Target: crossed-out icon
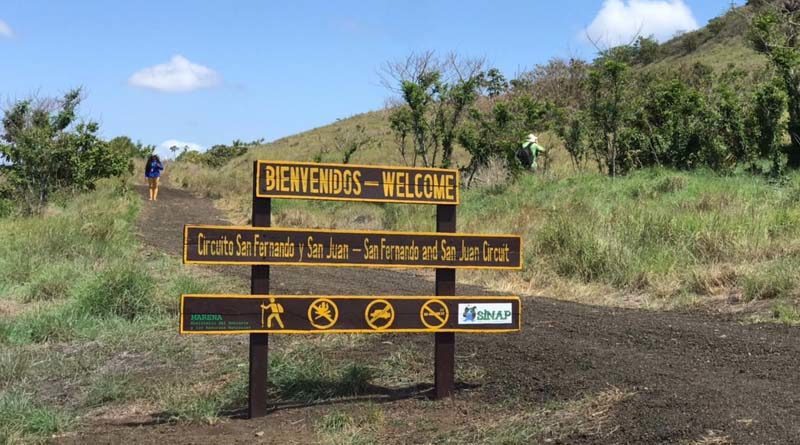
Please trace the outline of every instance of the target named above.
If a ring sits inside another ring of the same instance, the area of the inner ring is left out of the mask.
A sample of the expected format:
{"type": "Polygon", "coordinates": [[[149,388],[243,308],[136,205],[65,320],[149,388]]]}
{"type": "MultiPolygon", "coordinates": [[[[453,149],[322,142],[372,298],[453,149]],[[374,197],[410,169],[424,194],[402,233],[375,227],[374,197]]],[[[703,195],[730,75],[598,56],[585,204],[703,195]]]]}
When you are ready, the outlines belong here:
{"type": "Polygon", "coordinates": [[[382,330],[388,328],[393,322],[395,318],[395,311],[391,303],[383,299],[377,299],[368,304],[365,311],[365,318],[368,325],[375,330],[382,330]]]}
{"type": "Polygon", "coordinates": [[[318,298],[310,304],[307,313],[308,319],[311,325],[317,329],[324,330],[331,328],[337,322],[339,315],[339,311],[335,302],[327,298],[318,298]]]}
{"type": "Polygon", "coordinates": [[[433,299],[425,302],[420,309],[420,318],[423,325],[430,329],[439,329],[446,325],[449,318],[449,310],[446,304],[442,301],[438,299],[433,299]]]}

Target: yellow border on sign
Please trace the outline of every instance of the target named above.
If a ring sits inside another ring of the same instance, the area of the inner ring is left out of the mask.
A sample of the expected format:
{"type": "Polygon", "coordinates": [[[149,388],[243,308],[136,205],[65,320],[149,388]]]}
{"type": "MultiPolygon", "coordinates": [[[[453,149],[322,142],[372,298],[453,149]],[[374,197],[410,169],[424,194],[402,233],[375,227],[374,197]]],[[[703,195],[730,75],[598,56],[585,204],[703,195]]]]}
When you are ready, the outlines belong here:
{"type": "Polygon", "coordinates": [[[180,303],[179,326],[179,335],[234,335],[254,333],[283,334],[326,334],[375,333],[434,333],[438,332],[457,333],[475,333],[492,334],[520,332],[523,321],[522,316],[522,300],[517,296],[353,296],[339,295],[335,296],[325,295],[247,295],[225,294],[218,295],[208,294],[182,294],[180,303]],[[445,329],[441,328],[433,329],[428,328],[388,329],[383,330],[365,329],[358,329],[298,330],[240,330],[218,331],[187,331],[183,330],[184,322],[184,301],[186,297],[194,298],[239,299],[263,299],[267,297],[273,297],[277,299],[302,299],[329,298],[333,300],[340,299],[367,299],[424,300],[428,299],[451,300],[481,300],[517,302],[519,309],[517,326],[513,328],[488,330],[484,329],[469,329],[459,328],[445,329]]]}
{"type": "Polygon", "coordinates": [[[509,234],[485,234],[450,232],[421,232],[352,230],[316,229],[240,226],[206,225],[184,224],[183,264],[212,265],[269,265],[292,266],[325,267],[352,267],[375,268],[398,268],[413,269],[417,268],[489,270],[523,270],[524,249],[522,236],[509,234]],[[220,229],[247,231],[274,231],[327,233],[346,234],[350,233],[376,235],[412,235],[435,236],[456,236],[494,238],[518,238],[520,246],[519,257],[519,266],[443,266],[421,265],[391,264],[368,264],[309,262],[247,261],[188,261],[188,246],[186,242],[189,228],[220,229]]]}
{"type": "Polygon", "coordinates": [[[318,163],[303,161],[285,161],[257,160],[255,189],[256,197],[263,198],[286,199],[298,199],[321,200],[363,202],[416,204],[453,205],[460,205],[460,172],[456,169],[451,169],[420,167],[389,166],[383,165],[344,164],[326,163],[318,163]],[[292,196],[268,194],[260,194],[260,167],[262,163],[331,167],[340,168],[344,167],[385,169],[400,170],[444,172],[455,174],[456,182],[455,187],[456,195],[455,202],[451,201],[436,201],[430,200],[426,201],[418,200],[382,199],[335,197],[299,196],[292,196]]]}

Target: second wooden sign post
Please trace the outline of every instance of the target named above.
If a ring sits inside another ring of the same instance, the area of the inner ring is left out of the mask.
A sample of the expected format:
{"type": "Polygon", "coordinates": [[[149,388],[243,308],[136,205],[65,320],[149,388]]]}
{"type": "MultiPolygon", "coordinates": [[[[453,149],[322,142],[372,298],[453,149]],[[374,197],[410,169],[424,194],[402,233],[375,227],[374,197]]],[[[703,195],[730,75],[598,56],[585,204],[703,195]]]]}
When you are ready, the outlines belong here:
{"type": "MultiPolygon", "coordinates": [[[[454,389],[455,361],[455,332],[436,332],[435,336],[434,357],[435,367],[434,374],[435,398],[439,399],[451,395],[454,389]]],[[[456,268],[436,268],[435,291],[437,296],[456,296],[456,268]]],[[[438,204],[436,215],[436,232],[456,233],[456,205],[438,204]]]]}

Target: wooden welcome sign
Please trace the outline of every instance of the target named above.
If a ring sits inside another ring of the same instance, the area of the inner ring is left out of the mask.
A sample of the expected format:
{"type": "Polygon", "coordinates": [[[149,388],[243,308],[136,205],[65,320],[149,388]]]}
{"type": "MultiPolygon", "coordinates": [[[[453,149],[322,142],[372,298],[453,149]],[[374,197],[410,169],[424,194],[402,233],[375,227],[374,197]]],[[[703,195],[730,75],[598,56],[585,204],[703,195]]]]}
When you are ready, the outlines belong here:
{"type": "Polygon", "coordinates": [[[296,162],[272,161],[257,161],[256,196],[262,198],[290,198],[395,203],[444,204],[459,205],[459,175],[457,170],[425,168],[387,167],[296,162]]]}
{"type": "Polygon", "coordinates": [[[435,398],[447,397],[454,391],[455,333],[486,334],[516,332],[522,328],[521,299],[508,296],[455,296],[456,269],[520,270],[522,266],[522,239],[516,235],[456,234],[456,206],[460,201],[460,179],[458,170],[445,169],[368,166],[275,161],[255,161],[253,167],[253,225],[245,227],[198,225],[187,224],[184,228],[183,263],[188,264],[248,265],[252,267],[250,295],[181,295],[180,334],[250,334],[249,417],[258,417],[267,414],[268,334],[396,333],[434,333],[435,398]],[[271,198],[279,198],[426,204],[436,205],[436,232],[404,232],[271,228],[271,198]],[[436,268],[435,296],[306,296],[269,294],[269,269],[271,265],[343,267],[436,268]]]}

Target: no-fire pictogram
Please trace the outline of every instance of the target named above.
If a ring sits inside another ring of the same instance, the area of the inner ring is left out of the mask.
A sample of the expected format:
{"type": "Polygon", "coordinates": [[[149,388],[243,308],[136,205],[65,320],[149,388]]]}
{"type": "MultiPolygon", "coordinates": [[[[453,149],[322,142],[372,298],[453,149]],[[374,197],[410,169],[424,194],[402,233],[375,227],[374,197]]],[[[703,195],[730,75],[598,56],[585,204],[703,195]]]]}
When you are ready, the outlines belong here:
{"type": "Polygon", "coordinates": [[[327,298],[319,298],[311,303],[309,306],[307,315],[310,323],[313,327],[322,330],[328,329],[335,325],[339,316],[339,309],[335,302],[327,298]]]}

